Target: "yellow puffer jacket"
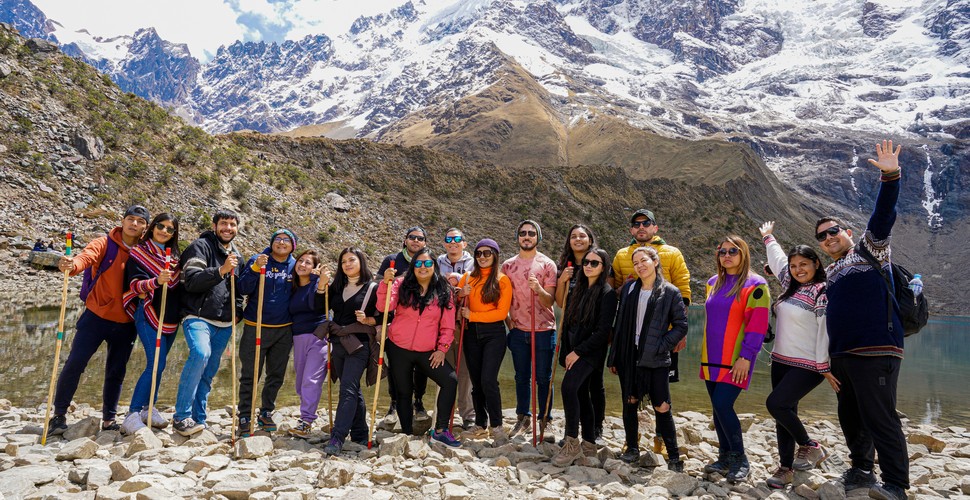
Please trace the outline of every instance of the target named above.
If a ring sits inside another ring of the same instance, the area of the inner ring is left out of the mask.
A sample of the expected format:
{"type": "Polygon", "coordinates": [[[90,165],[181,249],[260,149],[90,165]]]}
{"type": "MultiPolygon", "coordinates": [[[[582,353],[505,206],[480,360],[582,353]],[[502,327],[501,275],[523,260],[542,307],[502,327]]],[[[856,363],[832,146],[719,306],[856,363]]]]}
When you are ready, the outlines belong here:
{"type": "Polygon", "coordinates": [[[612,263],[613,272],[612,285],[617,290],[629,279],[635,279],[636,275],[632,261],[632,251],[641,246],[651,245],[659,253],[664,278],[678,288],[684,298],[690,301],[691,297],[690,282],[690,273],[686,265],[683,255],[679,249],[665,243],[663,239],[656,235],[652,240],[645,244],[635,243],[618,251],[612,263]]]}

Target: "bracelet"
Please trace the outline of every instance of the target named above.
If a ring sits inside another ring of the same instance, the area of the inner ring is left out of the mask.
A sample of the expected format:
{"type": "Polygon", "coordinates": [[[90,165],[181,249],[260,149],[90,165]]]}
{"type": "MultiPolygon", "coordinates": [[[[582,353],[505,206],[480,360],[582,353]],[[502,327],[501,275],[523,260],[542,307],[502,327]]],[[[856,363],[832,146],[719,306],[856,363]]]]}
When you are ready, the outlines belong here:
{"type": "Polygon", "coordinates": [[[881,175],[880,180],[883,182],[898,180],[901,176],[901,168],[897,168],[895,171],[889,172],[883,172],[881,175]]]}

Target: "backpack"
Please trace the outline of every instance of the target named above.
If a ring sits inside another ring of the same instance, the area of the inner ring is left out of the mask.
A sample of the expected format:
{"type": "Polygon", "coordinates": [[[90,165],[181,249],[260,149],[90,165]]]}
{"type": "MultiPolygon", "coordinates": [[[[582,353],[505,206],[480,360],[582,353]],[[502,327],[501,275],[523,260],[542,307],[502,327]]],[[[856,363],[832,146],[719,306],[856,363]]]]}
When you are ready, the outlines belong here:
{"type": "Polygon", "coordinates": [[[93,265],[84,270],[82,282],[79,293],[80,300],[85,301],[97,282],[98,278],[112,265],[116,258],[118,253],[119,247],[115,241],[106,233],[107,242],[104,255],[102,255],[101,260],[97,267],[97,273],[93,272],[93,265]]]}
{"type": "Polygon", "coordinates": [[[873,267],[882,275],[890,292],[887,296],[888,318],[889,332],[893,331],[892,316],[892,300],[894,299],[898,305],[900,320],[902,324],[905,337],[918,333],[927,323],[929,315],[928,310],[928,301],[923,293],[918,295],[909,287],[909,283],[915,275],[902,266],[895,263],[890,262],[890,274],[885,272],[876,259],[861,242],[856,245],[857,252],[873,267]]]}

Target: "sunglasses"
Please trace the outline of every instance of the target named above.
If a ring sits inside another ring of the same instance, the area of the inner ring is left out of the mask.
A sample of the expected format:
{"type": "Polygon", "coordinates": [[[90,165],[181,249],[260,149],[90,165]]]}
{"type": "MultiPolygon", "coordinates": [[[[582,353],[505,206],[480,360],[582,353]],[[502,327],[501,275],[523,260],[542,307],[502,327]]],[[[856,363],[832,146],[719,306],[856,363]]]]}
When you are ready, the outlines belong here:
{"type": "Polygon", "coordinates": [[[522,230],[518,232],[518,236],[521,237],[535,237],[539,234],[535,231],[526,230],[522,230]]]}
{"type": "Polygon", "coordinates": [[[463,237],[459,235],[460,236],[446,236],[444,239],[445,243],[460,243],[463,241],[463,237]]]}
{"type": "Polygon", "coordinates": [[[423,242],[426,241],[426,237],[417,235],[407,235],[406,239],[413,241],[423,242]]]}
{"type": "Polygon", "coordinates": [[[741,251],[736,247],[728,249],[722,248],[717,250],[717,255],[720,257],[731,255],[729,256],[737,256],[741,251]]]}
{"type": "Polygon", "coordinates": [[[645,220],[643,221],[635,221],[631,223],[631,227],[634,228],[644,227],[648,227],[654,224],[655,223],[649,220],[645,220]]]}
{"type": "Polygon", "coordinates": [[[834,225],[820,232],[816,233],[815,237],[818,242],[822,242],[828,238],[828,236],[834,236],[840,233],[843,229],[838,225],[834,225]]]}
{"type": "Polygon", "coordinates": [[[282,237],[278,237],[273,240],[274,243],[290,243],[291,241],[289,237],[288,237],[280,236],[282,237]]]}
{"type": "Polygon", "coordinates": [[[167,226],[160,223],[158,223],[155,227],[171,235],[173,235],[174,234],[176,230],[174,226],[167,226]]]}
{"type": "Polygon", "coordinates": [[[414,261],[414,266],[416,269],[421,267],[432,268],[434,265],[434,261],[429,259],[425,260],[418,260],[414,261]]]}
{"type": "Polygon", "coordinates": [[[490,250],[477,250],[473,253],[476,258],[488,258],[492,256],[493,252],[490,250]]]}
{"type": "Polygon", "coordinates": [[[602,263],[601,261],[595,260],[582,259],[581,263],[584,267],[588,266],[594,269],[600,266],[602,263]]]}

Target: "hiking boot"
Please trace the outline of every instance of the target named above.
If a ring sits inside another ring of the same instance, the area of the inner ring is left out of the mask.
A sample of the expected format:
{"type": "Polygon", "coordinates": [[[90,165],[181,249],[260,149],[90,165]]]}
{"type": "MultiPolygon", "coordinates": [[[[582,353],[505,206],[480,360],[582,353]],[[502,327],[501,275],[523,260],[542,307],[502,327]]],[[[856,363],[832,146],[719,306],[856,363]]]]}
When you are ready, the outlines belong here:
{"type": "Polygon", "coordinates": [[[715,473],[723,476],[728,473],[730,466],[728,456],[728,452],[724,450],[719,450],[718,458],[715,462],[705,465],[704,472],[710,474],[715,473]]]}
{"type": "Polygon", "coordinates": [[[856,489],[865,488],[869,489],[876,485],[876,479],[874,475],[871,471],[864,471],[861,469],[855,467],[851,467],[842,474],[841,479],[846,493],[856,489]]]}
{"type": "Polygon", "coordinates": [[[626,449],[618,458],[622,461],[628,464],[638,464],[640,457],[640,450],[635,447],[629,447],[629,445],[626,449]]]}
{"type": "Polygon", "coordinates": [[[897,486],[889,484],[882,484],[884,485],[874,484],[869,490],[868,494],[869,498],[880,500],[905,500],[908,498],[905,490],[897,486]]]}
{"type": "Polygon", "coordinates": [[[451,447],[458,447],[462,444],[457,440],[455,439],[451,432],[447,430],[441,431],[432,430],[430,434],[430,438],[451,447]]]}
{"type": "Polygon", "coordinates": [[[827,454],[823,447],[818,443],[813,441],[809,444],[804,446],[799,446],[791,469],[801,471],[806,471],[816,467],[827,458],[827,454]]]}
{"type": "Polygon", "coordinates": [[[54,415],[49,421],[48,425],[48,429],[47,436],[62,435],[66,431],[68,427],[66,423],[66,415],[54,415]]]}
{"type": "Polygon", "coordinates": [[[312,427],[312,423],[307,422],[301,419],[300,419],[296,425],[288,430],[288,433],[292,436],[305,439],[309,437],[312,427]]]}
{"type": "Polygon", "coordinates": [[[593,442],[582,440],[581,443],[581,447],[584,457],[588,457],[593,458],[597,457],[599,447],[593,442]]]}
{"type": "Polygon", "coordinates": [[[668,470],[680,473],[683,473],[685,465],[683,460],[679,459],[674,460],[668,460],[667,465],[668,470]]]}
{"type": "Polygon", "coordinates": [[[414,416],[415,420],[419,420],[429,419],[430,417],[424,406],[422,401],[416,400],[414,403],[414,416]]]}
{"type": "Polygon", "coordinates": [[[343,445],[342,441],[334,437],[330,439],[328,443],[324,446],[323,451],[326,455],[330,455],[330,456],[339,454],[341,450],[343,445]]]}
{"type": "Polygon", "coordinates": [[[174,422],[173,429],[180,435],[188,437],[204,430],[204,426],[197,423],[190,417],[183,420],[174,422]]]}
{"type": "Polygon", "coordinates": [[[793,480],[793,469],[787,467],[779,466],[773,474],[773,475],[766,480],[767,485],[771,488],[778,489],[786,488],[786,485],[791,484],[793,480]]]}
{"type": "Polygon", "coordinates": [[[725,476],[729,483],[734,484],[743,481],[747,478],[750,468],[748,460],[746,456],[743,452],[730,452],[731,454],[729,461],[730,463],[729,470],[726,476],[725,476]]]}
{"type": "Polygon", "coordinates": [[[264,431],[268,432],[272,432],[277,430],[277,425],[272,418],[272,412],[269,410],[262,410],[259,414],[257,421],[259,428],[264,431]]]}
{"type": "Polygon", "coordinates": [[[508,434],[503,425],[498,425],[489,429],[491,436],[492,441],[494,446],[501,446],[509,442],[509,438],[508,434]]]}
{"type": "Polygon", "coordinates": [[[102,431],[115,431],[120,430],[120,426],[116,422],[115,420],[110,420],[108,421],[102,421],[100,429],[102,431]]]}
{"type": "MultiPolygon", "coordinates": [[[[158,408],[152,408],[152,416],[150,425],[154,428],[158,429],[162,429],[168,427],[169,421],[163,417],[157,409],[158,408]]],[[[144,409],[139,412],[139,414],[142,420],[148,426],[148,409],[144,409]]]]}
{"type": "Polygon", "coordinates": [[[461,433],[461,437],[463,440],[467,439],[478,440],[487,438],[489,434],[488,430],[479,426],[475,425],[461,433]]]}
{"type": "Polygon", "coordinates": [[[532,427],[531,416],[527,415],[519,415],[516,423],[513,427],[509,435],[511,439],[511,437],[515,437],[521,435],[529,435],[532,431],[532,427]]]}
{"type": "Polygon", "coordinates": [[[251,427],[250,422],[251,422],[249,417],[240,417],[239,420],[237,430],[237,438],[246,438],[251,436],[251,427]]]}
{"type": "Polygon", "coordinates": [[[146,426],[141,417],[140,412],[129,413],[123,421],[120,430],[123,435],[134,435],[139,429],[147,427],[146,426]]]}
{"type": "Polygon", "coordinates": [[[381,421],[380,426],[386,430],[393,430],[399,421],[397,413],[396,404],[392,402],[389,407],[387,412],[381,421]]]}
{"type": "Polygon", "coordinates": [[[567,467],[572,464],[575,460],[584,456],[579,439],[575,437],[566,437],[564,445],[553,458],[552,461],[553,465],[563,468],[567,467]]]}

